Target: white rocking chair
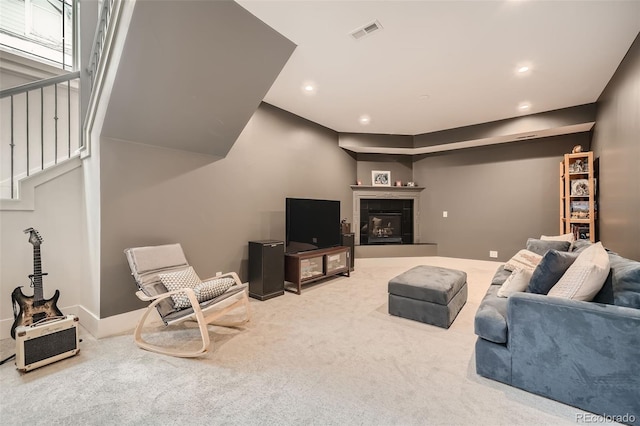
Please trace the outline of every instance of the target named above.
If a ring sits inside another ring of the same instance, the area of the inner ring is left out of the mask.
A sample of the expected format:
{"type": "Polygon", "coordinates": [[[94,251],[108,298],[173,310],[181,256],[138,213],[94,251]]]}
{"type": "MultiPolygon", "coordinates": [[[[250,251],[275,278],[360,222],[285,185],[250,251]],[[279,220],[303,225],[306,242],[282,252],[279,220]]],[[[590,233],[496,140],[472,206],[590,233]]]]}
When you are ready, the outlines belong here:
{"type": "Polygon", "coordinates": [[[135,293],[141,301],[151,302],[137,324],[134,334],[135,343],[143,349],[163,354],[179,357],[198,357],[209,351],[210,341],[207,325],[211,324],[223,326],[237,326],[249,321],[251,315],[248,297],[248,285],[242,283],[236,273],[232,272],[208,279],[209,280],[230,277],[234,280],[234,284],[222,294],[210,300],[199,302],[193,289],[188,288],[172,291],[168,291],[161,281],[159,274],[181,271],[190,268],[180,244],[170,244],[166,245],[131,248],[125,250],[126,257],[139,290],[135,293]],[[202,345],[198,350],[186,351],[175,348],[168,348],[152,344],[142,339],[142,331],[148,316],[155,308],[166,326],[177,324],[186,321],[196,321],[201,335],[202,345]],[[219,321],[220,318],[235,309],[244,306],[244,315],[241,320],[229,322],[219,321]],[[171,296],[180,293],[186,294],[191,304],[189,308],[177,308],[171,296]]]}

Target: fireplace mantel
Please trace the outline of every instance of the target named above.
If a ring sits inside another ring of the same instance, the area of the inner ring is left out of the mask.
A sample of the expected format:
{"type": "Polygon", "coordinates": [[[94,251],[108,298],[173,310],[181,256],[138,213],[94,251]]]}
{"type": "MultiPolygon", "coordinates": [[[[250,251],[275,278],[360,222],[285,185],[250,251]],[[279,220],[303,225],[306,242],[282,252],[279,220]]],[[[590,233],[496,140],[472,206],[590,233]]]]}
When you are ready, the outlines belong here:
{"type": "Polygon", "coordinates": [[[415,187],[405,186],[381,186],[359,185],[350,185],[351,189],[355,191],[363,191],[388,192],[419,192],[425,189],[425,187],[413,186],[415,187]]]}
{"type": "Polygon", "coordinates": [[[410,187],[404,186],[400,187],[390,186],[378,186],[350,185],[353,192],[353,214],[352,218],[356,245],[360,244],[360,204],[361,199],[409,199],[413,200],[413,222],[414,244],[420,243],[419,221],[420,211],[420,193],[426,187],[410,187]]]}

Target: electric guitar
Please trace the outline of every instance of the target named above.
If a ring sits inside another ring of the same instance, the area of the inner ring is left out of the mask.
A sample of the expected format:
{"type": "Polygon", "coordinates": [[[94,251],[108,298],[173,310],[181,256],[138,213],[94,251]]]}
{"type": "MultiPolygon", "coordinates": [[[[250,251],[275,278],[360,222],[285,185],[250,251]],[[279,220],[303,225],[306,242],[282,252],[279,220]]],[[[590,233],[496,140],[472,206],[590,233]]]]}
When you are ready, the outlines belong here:
{"type": "Polygon", "coordinates": [[[12,293],[12,302],[15,320],[11,328],[11,337],[15,339],[15,329],[19,326],[26,326],[31,325],[46,318],[61,316],[63,315],[56,305],[59,297],[59,290],[57,290],[51,299],[44,299],[43,294],[42,276],[47,275],[46,273],[42,273],[41,263],[40,246],[43,240],[38,231],[32,228],[29,228],[23,231],[30,234],[29,241],[33,246],[33,253],[34,273],[28,276],[31,281],[31,285],[34,289],[33,296],[26,296],[22,291],[21,286],[14,289],[12,293]]]}

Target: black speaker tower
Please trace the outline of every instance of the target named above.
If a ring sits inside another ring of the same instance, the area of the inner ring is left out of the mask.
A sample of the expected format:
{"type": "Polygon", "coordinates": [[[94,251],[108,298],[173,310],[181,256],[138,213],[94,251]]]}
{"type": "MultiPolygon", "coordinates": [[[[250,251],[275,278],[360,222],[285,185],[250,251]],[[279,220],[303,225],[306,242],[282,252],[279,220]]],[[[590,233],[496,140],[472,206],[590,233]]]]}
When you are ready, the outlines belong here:
{"type": "Polygon", "coordinates": [[[284,294],[284,242],[273,240],[249,241],[249,296],[261,300],[266,300],[284,294]]]}

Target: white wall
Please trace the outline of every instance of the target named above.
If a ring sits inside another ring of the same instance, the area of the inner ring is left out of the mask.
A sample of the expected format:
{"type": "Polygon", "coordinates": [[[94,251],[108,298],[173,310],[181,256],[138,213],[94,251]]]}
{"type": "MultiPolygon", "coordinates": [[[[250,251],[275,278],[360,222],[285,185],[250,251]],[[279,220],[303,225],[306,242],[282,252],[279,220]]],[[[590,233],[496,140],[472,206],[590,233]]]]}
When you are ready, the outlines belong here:
{"type": "Polygon", "coordinates": [[[76,314],[81,301],[81,294],[88,281],[87,261],[89,249],[86,236],[83,175],[82,168],[76,168],[35,188],[35,211],[0,211],[0,338],[8,338],[13,319],[10,295],[17,286],[24,286],[23,291],[26,295],[33,295],[28,275],[33,273],[33,247],[28,241],[28,235],[23,233],[24,229],[32,227],[38,230],[43,238],[41,246],[42,270],[49,274],[43,277],[44,298],[50,298],[57,288],[61,293],[58,306],[64,314],[76,314]]]}

